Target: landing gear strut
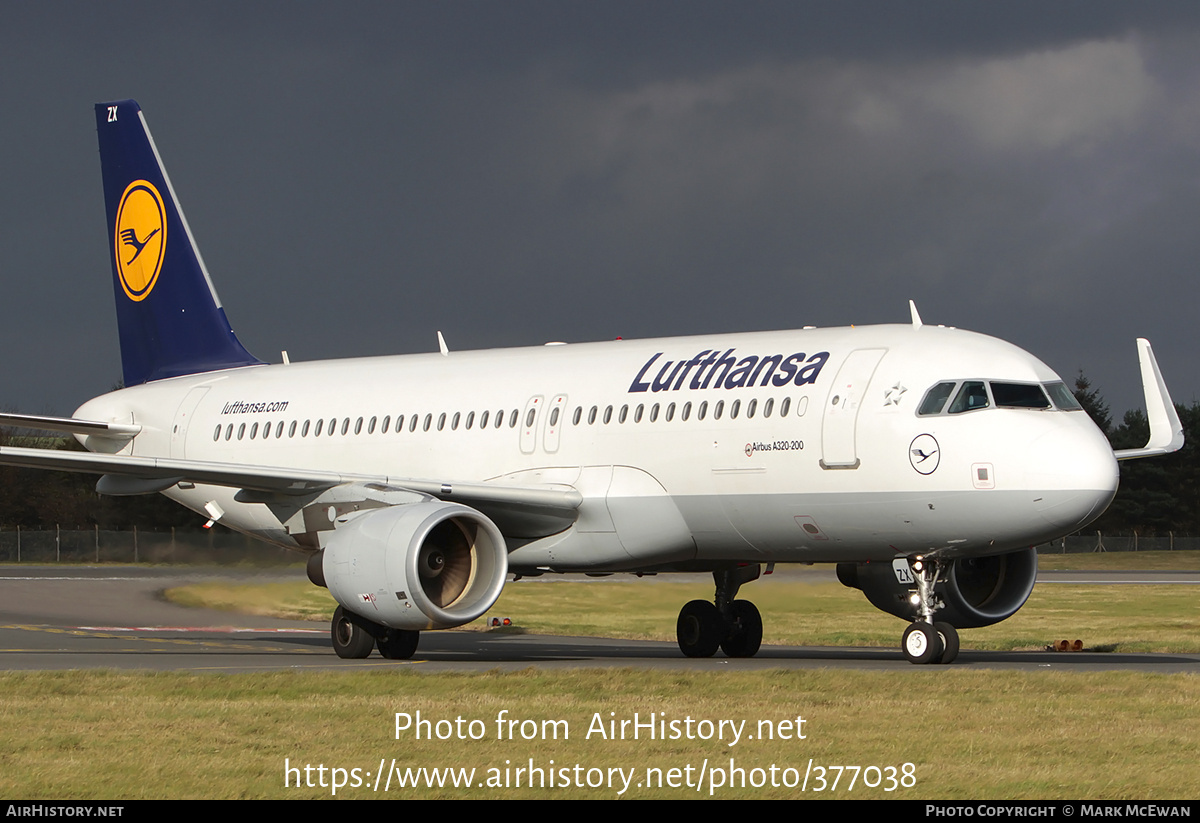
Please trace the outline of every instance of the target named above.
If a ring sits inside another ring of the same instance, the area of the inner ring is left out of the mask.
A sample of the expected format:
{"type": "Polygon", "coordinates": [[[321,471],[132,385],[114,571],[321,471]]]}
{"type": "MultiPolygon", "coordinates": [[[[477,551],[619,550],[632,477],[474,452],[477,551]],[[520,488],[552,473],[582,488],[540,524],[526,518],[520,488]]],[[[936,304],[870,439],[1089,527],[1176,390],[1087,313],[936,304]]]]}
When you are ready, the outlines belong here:
{"type": "Polygon", "coordinates": [[[943,561],[915,557],[910,559],[909,563],[917,588],[914,596],[919,616],[904,632],[901,645],[906,658],[914,664],[939,663],[950,663],[957,657],[960,645],[957,630],[950,623],[934,621],[933,616],[936,611],[944,607],[944,603],[934,590],[948,564],[943,561]]]}
{"type": "Polygon", "coordinates": [[[715,587],[714,602],[699,600],[690,601],[681,609],[677,623],[677,639],[681,650],[687,657],[711,657],[719,647],[730,657],[752,657],[759,651],[762,638],[762,621],[758,610],[752,602],[734,599],[741,585],[759,578],[761,571],[760,566],[754,565],[713,572],[715,587]]]}

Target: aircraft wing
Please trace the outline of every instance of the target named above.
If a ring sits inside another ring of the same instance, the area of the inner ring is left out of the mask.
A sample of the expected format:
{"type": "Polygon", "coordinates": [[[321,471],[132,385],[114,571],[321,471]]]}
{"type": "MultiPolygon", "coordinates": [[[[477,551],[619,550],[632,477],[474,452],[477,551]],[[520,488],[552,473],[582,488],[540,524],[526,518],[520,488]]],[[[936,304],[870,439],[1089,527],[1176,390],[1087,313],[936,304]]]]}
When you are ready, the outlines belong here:
{"type": "Polygon", "coordinates": [[[1137,341],[1140,368],[1150,429],[1149,439],[1145,447],[1138,449],[1115,450],[1114,455],[1120,460],[1168,454],[1179,450],[1184,444],[1184,434],[1182,425],[1148,340],[1140,337],[1137,341]]]}
{"type": "Polygon", "coordinates": [[[181,459],[144,457],[31,448],[0,447],[0,465],[101,474],[96,490],[109,494],[141,494],[162,491],[180,482],[214,485],[246,490],[261,498],[265,495],[302,496],[349,484],[370,484],[382,488],[404,489],[474,506],[487,513],[521,517],[524,522],[540,521],[543,528],[561,529],[573,522],[583,497],[576,489],[565,486],[517,486],[343,473],[181,459]]]}

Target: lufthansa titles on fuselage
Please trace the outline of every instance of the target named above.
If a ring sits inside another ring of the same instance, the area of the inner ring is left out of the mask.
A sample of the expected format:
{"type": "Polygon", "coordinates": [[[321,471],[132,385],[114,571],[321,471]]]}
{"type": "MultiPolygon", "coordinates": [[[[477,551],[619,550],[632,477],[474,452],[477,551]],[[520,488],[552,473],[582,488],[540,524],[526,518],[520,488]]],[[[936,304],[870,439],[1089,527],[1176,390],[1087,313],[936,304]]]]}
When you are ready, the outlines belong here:
{"type": "Polygon", "coordinates": [[[290,401],[256,402],[233,401],[224,405],[221,412],[222,415],[237,414],[271,413],[286,410],[290,401]]]}
{"type": "Polygon", "coordinates": [[[824,351],[809,355],[799,352],[786,357],[780,354],[762,356],[750,355],[740,359],[734,355],[736,348],[729,348],[723,354],[716,350],[703,350],[689,360],[669,360],[662,364],[652,379],[648,376],[664,352],[655,353],[643,366],[630,385],[629,392],[696,390],[723,388],[728,389],[770,385],[781,387],[791,384],[798,386],[815,383],[830,354],[824,351]]]}

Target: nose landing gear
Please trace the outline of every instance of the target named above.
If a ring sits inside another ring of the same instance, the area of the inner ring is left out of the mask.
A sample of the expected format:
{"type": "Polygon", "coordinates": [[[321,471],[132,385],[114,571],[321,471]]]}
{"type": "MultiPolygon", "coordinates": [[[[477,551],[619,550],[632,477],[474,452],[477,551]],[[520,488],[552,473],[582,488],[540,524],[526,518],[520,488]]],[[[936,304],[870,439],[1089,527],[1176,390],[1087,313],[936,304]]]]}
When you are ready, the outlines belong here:
{"type": "Polygon", "coordinates": [[[913,598],[920,617],[907,627],[903,635],[901,646],[906,658],[914,664],[949,663],[956,659],[960,646],[958,633],[954,626],[945,622],[934,622],[933,614],[945,605],[940,596],[935,593],[934,588],[948,564],[943,561],[914,557],[908,561],[917,586],[913,598]]]}

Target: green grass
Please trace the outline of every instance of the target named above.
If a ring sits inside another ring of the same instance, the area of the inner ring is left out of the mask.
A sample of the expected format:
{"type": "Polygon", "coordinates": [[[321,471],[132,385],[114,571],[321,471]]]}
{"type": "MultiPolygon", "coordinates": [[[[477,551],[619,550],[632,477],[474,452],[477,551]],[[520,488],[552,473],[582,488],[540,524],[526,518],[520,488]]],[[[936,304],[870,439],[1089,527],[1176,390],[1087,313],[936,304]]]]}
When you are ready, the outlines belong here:
{"type": "Polygon", "coordinates": [[[1060,554],[1048,553],[1039,555],[1039,570],[1099,571],[1200,571],[1200,551],[1144,551],[1140,552],[1095,552],[1076,554],[1060,554]]]}
{"type": "MultiPolygon", "coordinates": [[[[1082,640],[1089,650],[1129,652],[1200,652],[1200,609],[1196,609],[1197,587],[1176,585],[1078,585],[1038,584],[1026,605],[1011,618],[993,626],[961,632],[965,649],[1016,650],[1042,649],[1060,640],[1082,640]]],[[[590,580],[576,578],[524,580],[509,584],[490,613],[512,617],[518,632],[673,641],[678,610],[687,600],[712,597],[712,584],[672,582],[665,576],[639,580],[620,577],[590,580]]],[[[871,607],[861,593],[833,582],[798,582],[793,579],[770,577],[743,587],[740,596],[754,601],[764,616],[764,644],[814,646],[897,646],[904,623],[871,607]]],[[[327,592],[304,582],[243,586],[207,584],[168,591],[167,596],[178,603],[328,621],[336,605],[327,592]]],[[[481,620],[464,629],[485,630],[481,620]]]]}
{"type": "MultiPolygon", "coordinates": [[[[801,777],[811,764],[827,767],[827,788],[838,766],[913,767],[916,785],[887,792],[841,774],[838,789],[819,792],[814,771],[808,789],[726,786],[710,790],[720,799],[841,798],[1156,800],[1200,797],[1200,677],[1129,672],[987,671],[956,667],[913,667],[901,673],[847,670],[728,671],[718,659],[681,670],[535,670],[465,674],[428,672],[420,662],[395,663],[382,670],[221,675],[170,673],[65,672],[0,674],[0,796],[41,800],[171,798],[331,798],[332,768],[376,773],[382,760],[399,768],[474,768],[476,781],[499,780],[495,786],[374,791],[368,785],[338,789],[338,798],[613,798],[620,788],[512,788],[517,767],[602,769],[638,770],[626,798],[709,797],[710,786],[643,787],[647,767],[694,777],[701,766],[744,769],[747,781],[769,776],[772,765],[801,777]],[[669,720],[747,721],[746,733],[803,716],[805,739],[763,740],[606,740],[586,733],[596,719],[632,719],[634,713],[669,720]],[[410,731],[396,738],[395,714],[419,712],[426,721],[480,720],[482,739],[415,739],[410,731]],[[495,721],[501,711],[518,720],[566,720],[570,739],[497,740],[495,721]],[[285,786],[285,761],[293,768],[324,766],[326,787],[285,786]]],[[[991,628],[962,632],[965,648],[1039,648],[1058,639],[1082,638],[1091,649],[1196,651],[1200,646],[1195,587],[1042,584],[1018,615],[991,628]]],[[[649,579],[531,580],[508,585],[493,612],[512,615],[521,631],[672,639],[676,611],[688,598],[711,596],[711,585],[672,582],[667,576],[649,579]]],[[[767,643],[896,645],[902,622],[874,610],[860,593],[833,583],[769,577],[742,590],[765,614],[767,643]]],[[[326,619],[335,606],[325,590],[302,584],[188,587],[171,594],[200,604],[326,619]]]]}
{"type": "MultiPolygon", "coordinates": [[[[381,758],[405,768],[475,768],[481,782],[491,770],[528,765],[610,769],[679,769],[735,765],[746,770],[792,767],[802,776],[808,765],[882,767],[914,763],[916,786],[888,792],[859,785],[847,792],[848,772],[836,791],[800,793],[799,788],[718,788],[712,796],[727,798],[797,797],[999,799],[1058,798],[1110,800],[1200,797],[1200,712],[1200,678],[1184,675],[988,672],[939,667],[895,673],[851,671],[585,670],[471,674],[421,673],[419,663],[379,671],[218,675],[81,672],[0,675],[0,796],[39,799],[231,798],[319,798],[332,796],[332,788],[284,787],[284,763],[376,772],[381,758]],[[751,734],[761,719],[773,724],[803,716],[805,739],[740,741],[586,739],[594,717],[628,719],[635,712],[671,720],[746,720],[751,734]],[[417,713],[427,720],[480,720],[485,734],[480,740],[418,740],[408,731],[396,740],[395,713],[417,713]],[[497,740],[495,719],[503,709],[515,720],[567,720],[568,740],[497,740]]],[[[392,790],[391,798],[613,798],[616,788],[510,788],[499,787],[392,790]]],[[[709,785],[695,788],[631,788],[626,797],[663,798],[707,797],[709,785]]],[[[337,797],[389,797],[365,787],[346,787],[337,797]]]]}

